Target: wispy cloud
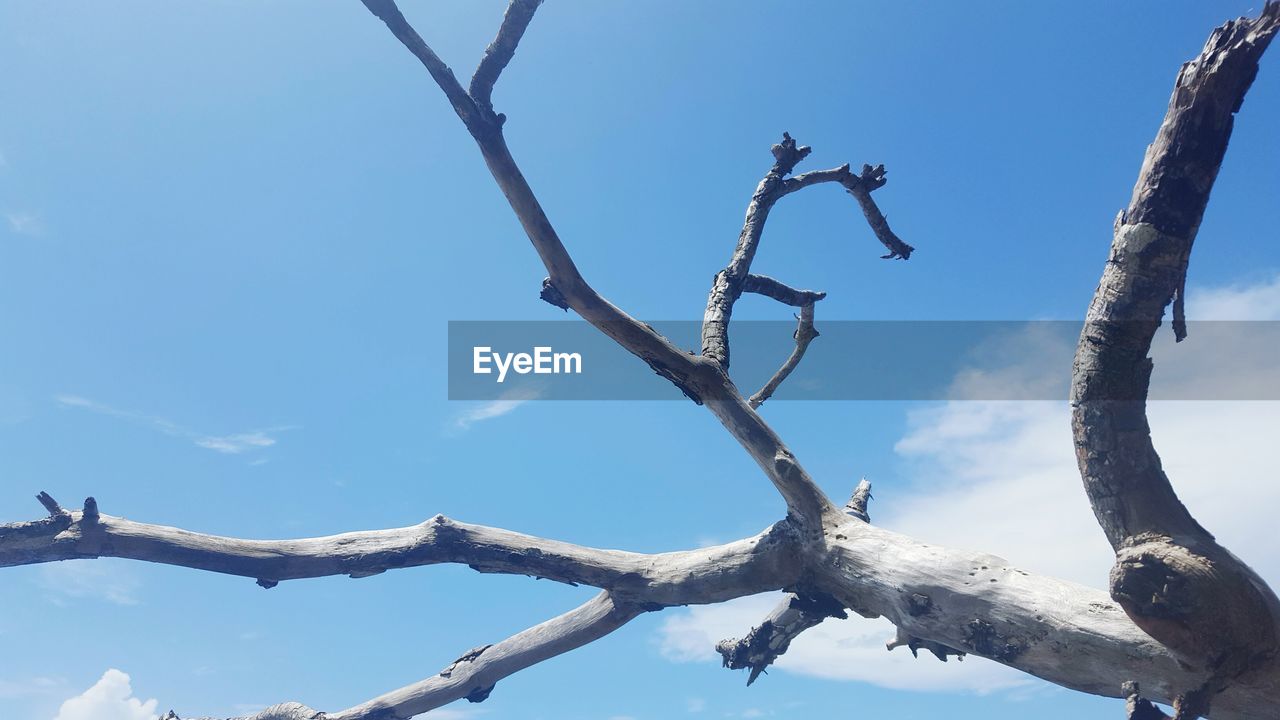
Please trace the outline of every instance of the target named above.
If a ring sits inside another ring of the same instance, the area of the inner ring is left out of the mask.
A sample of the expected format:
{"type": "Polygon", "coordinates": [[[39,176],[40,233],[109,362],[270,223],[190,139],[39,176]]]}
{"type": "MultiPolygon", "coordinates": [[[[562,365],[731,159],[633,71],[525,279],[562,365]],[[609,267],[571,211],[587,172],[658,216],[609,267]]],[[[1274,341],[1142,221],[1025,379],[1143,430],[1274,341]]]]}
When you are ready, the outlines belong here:
{"type": "Polygon", "coordinates": [[[508,392],[498,399],[471,405],[456,415],[448,429],[454,433],[466,431],[476,424],[482,422],[507,415],[522,405],[532,400],[536,400],[541,394],[539,390],[526,388],[520,390],[508,392]]]}
{"type": "Polygon", "coordinates": [[[118,605],[135,605],[139,602],[138,591],[141,584],[137,577],[124,561],[106,559],[94,560],[70,560],[42,565],[38,571],[37,582],[47,594],[50,601],[58,605],[65,605],[76,599],[90,599],[103,601],[118,605]]]}
{"type": "Polygon", "coordinates": [[[30,236],[38,236],[43,234],[45,227],[41,218],[37,215],[29,212],[15,211],[6,211],[4,215],[10,230],[14,234],[30,236]]]}
{"type": "Polygon", "coordinates": [[[12,680],[0,679],[0,699],[16,699],[49,695],[65,685],[65,680],[47,677],[32,677],[22,680],[12,680]]]}
{"type": "Polygon", "coordinates": [[[267,435],[264,430],[221,436],[208,436],[196,438],[194,442],[198,446],[228,454],[238,454],[250,449],[269,447],[276,444],[276,440],[267,435]]]}
{"type": "Polygon", "coordinates": [[[156,720],[158,701],[154,699],[142,701],[134,697],[129,675],[113,668],[106,671],[98,682],[84,692],[65,701],[54,720],[156,720]]]}
{"type": "Polygon", "coordinates": [[[295,429],[297,426],[278,426],[223,435],[208,434],[189,429],[163,417],[123,410],[73,394],[59,394],[54,397],[54,401],[61,406],[79,409],[140,424],[167,435],[188,440],[199,447],[225,454],[236,455],[273,446],[278,442],[273,434],[295,429]]]}

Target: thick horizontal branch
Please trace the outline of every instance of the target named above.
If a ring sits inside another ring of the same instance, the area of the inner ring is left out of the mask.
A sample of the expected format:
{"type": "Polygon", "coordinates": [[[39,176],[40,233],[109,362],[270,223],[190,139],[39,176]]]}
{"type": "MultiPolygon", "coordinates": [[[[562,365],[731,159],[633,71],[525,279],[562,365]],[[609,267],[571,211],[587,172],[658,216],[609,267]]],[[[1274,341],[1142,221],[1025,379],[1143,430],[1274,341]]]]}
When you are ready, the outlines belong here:
{"type": "Polygon", "coordinates": [[[82,512],[62,512],[34,522],[0,525],[0,567],[82,558],[119,557],[253,578],[266,588],[285,580],[340,575],[362,578],[393,569],[447,563],[465,564],[480,572],[524,575],[612,590],[616,596],[655,606],[715,602],[780,587],[790,581],[798,570],[789,568],[796,534],[783,522],[754,537],[720,546],[681,552],[646,554],[590,548],[490,527],[461,523],[439,515],[415,526],[292,540],[250,540],[216,536],[100,514],[91,519],[82,512]]]}
{"type": "MultiPolygon", "coordinates": [[[[882,616],[894,623],[907,637],[990,659],[1064,687],[1100,696],[1123,697],[1122,682],[1137,681],[1151,700],[1171,704],[1198,680],[1201,674],[1183,664],[1172,651],[1140,629],[1105,592],[1017,569],[1000,557],[931,545],[848,517],[827,530],[827,559],[812,566],[818,571],[813,587],[836,598],[842,605],[867,617],[882,616]]],[[[1233,720],[1266,720],[1275,716],[1276,678],[1258,677],[1236,682],[1214,698],[1212,717],[1233,720]]]]}

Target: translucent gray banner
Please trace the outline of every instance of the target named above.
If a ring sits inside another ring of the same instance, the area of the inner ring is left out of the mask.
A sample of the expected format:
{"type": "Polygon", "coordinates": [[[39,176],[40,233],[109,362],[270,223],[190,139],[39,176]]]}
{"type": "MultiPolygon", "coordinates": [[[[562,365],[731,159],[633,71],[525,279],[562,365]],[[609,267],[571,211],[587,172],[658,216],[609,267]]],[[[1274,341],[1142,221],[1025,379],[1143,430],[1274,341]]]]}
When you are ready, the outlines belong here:
{"type": "MultiPolygon", "coordinates": [[[[931,401],[936,400],[1066,400],[1074,352],[1083,322],[1061,321],[819,321],[819,333],[801,363],[775,394],[770,402],[797,400],[931,401]]],[[[453,321],[448,326],[448,397],[452,400],[681,400],[682,393],[585,321],[453,321]]],[[[1157,332],[1151,355],[1155,363],[1150,395],[1151,400],[1280,400],[1280,321],[1192,321],[1187,341],[1175,344],[1167,323],[1157,332]]],[[[732,379],[745,395],[755,392],[777,370],[793,348],[794,321],[735,321],[731,327],[732,379]]],[[[699,346],[700,322],[668,321],[650,324],[677,346],[694,350],[699,346]]]]}

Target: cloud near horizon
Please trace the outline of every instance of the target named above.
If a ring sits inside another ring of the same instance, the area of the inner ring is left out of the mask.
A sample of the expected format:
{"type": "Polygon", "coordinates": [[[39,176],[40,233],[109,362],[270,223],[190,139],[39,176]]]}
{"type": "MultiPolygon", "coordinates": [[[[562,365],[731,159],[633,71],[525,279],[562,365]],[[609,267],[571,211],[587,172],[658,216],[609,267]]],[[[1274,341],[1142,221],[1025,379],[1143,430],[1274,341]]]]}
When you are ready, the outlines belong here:
{"type": "Polygon", "coordinates": [[[155,698],[143,701],[133,696],[130,676],[112,667],[91,687],[82,693],[63,702],[58,713],[52,720],[158,720],[158,702],[155,698]]]}

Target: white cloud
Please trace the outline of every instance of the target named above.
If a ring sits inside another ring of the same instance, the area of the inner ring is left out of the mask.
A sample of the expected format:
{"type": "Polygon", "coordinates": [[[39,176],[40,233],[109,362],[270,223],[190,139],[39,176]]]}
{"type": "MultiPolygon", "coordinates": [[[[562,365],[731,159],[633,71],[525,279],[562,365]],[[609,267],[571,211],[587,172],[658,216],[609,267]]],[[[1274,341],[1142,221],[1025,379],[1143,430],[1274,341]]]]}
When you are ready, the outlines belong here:
{"type": "MultiPolygon", "coordinates": [[[[123,410],[73,394],[54,395],[54,401],[64,407],[77,408],[98,414],[121,419],[143,425],[169,436],[185,438],[200,447],[224,454],[238,454],[270,447],[278,442],[271,434],[293,429],[297,426],[279,426],[224,435],[214,435],[198,432],[184,427],[166,418],[123,410]]],[[[251,463],[262,464],[264,460],[251,463]]]]}
{"type": "Polygon", "coordinates": [[[1280,320],[1280,273],[1268,281],[1254,284],[1236,284],[1215,288],[1192,288],[1188,294],[1186,316],[1190,320],[1280,320]]]}
{"type": "Polygon", "coordinates": [[[43,235],[44,225],[40,217],[29,212],[7,211],[4,214],[10,230],[15,234],[31,236],[43,235]]]}
{"type": "Polygon", "coordinates": [[[699,713],[704,711],[707,706],[706,700],[702,698],[689,698],[686,702],[686,710],[690,713],[699,713]]]}
{"type": "Polygon", "coordinates": [[[67,560],[43,565],[38,569],[37,582],[48,593],[51,602],[62,605],[73,599],[96,599],[119,605],[134,605],[139,602],[137,594],[141,584],[126,561],[109,559],[91,560],[67,560]]]}
{"type": "MultiPolygon", "coordinates": [[[[991,552],[1029,570],[1103,588],[1114,557],[1092,515],[1075,463],[1067,403],[951,401],[909,413],[909,431],[894,448],[907,464],[907,483],[882,486],[871,512],[875,523],[933,543],[991,552]]],[[[1202,523],[1273,585],[1280,581],[1280,554],[1274,541],[1274,508],[1280,505],[1280,485],[1272,479],[1280,457],[1273,430],[1280,425],[1280,402],[1152,401],[1148,407],[1153,436],[1165,468],[1182,499],[1202,523]]],[[[800,636],[775,665],[781,671],[837,680],[857,680],[895,689],[985,692],[1013,690],[1012,697],[1045,688],[1042,682],[977,657],[943,664],[924,653],[918,661],[903,649],[886,652],[883,643],[895,634],[888,621],[854,618],[830,620],[800,636]]],[[[1176,392],[1209,376],[1227,375],[1244,396],[1274,376],[1274,352],[1244,351],[1224,362],[1212,328],[1200,328],[1183,344],[1157,341],[1155,383],[1176,392]]],[[[776,593],[687,610],[669,617],[660,631],[661,652],[672,661],[719,662],[714,642],[743,634],[762,620],[779,598],[776,593]]],[[[1188,314],[1192,319],[1280,319],[1280,277],[1263,284],[1194,291],[1188,297],[1188,314]]],[[[981,396],[986,389],[1006,382],[1034,388],[1055,380],[1042,375],[1061,372],[1061,363],[1044,361],[1059,356],[1062,348],[1044,346],[1055,340],[1031,334],[1032,351],[1012,354],[1025,360],[997,370],[972,370],[958,374],[952,397],[981,396]]]]}
{"type": "Polygon", "coordinates": [[[113,668],[106,671],[99,681],[83,693],[65,701],[54,720],[157,720],[157,700],[151,699],[144,702],[133,696],[129,675],[113,668]]]}
{"type": "Polygon", "coordinates": [[[527,402],[537,399],[541,394],[538,390],[527,388],[506,393],[498,399],[472,405],[455,416],[450,428],[455,432],[461,432],[469,429],[477,423],[503,416],[508,414],[527,402]]]}

